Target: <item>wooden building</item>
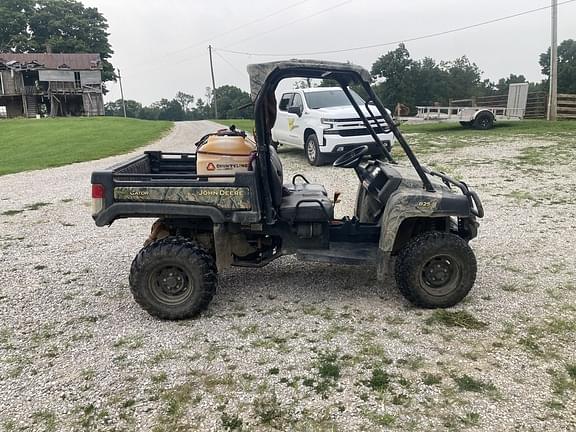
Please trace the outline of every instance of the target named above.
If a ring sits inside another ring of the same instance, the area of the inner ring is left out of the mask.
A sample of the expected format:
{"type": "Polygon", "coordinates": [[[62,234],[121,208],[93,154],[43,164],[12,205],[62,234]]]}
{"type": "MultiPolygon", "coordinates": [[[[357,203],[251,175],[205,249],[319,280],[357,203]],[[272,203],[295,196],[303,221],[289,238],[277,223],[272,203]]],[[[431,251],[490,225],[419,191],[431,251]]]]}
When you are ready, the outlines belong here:
{"type": "Polygon", "coordinates": [[[9,117],[66,116],[89,116],[104,115],[104,107],[102,87],[102,64],[99,54],[65,54],[39,53],[17,54],[0,52],[0,117],[9,117]]]}

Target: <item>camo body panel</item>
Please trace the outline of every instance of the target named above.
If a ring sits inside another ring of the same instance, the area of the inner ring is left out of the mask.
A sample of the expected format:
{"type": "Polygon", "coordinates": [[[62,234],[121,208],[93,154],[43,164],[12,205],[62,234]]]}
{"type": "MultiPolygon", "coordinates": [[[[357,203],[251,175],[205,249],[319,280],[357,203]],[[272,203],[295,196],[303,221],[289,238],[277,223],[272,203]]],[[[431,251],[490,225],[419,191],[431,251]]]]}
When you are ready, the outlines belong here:
{"type": "Polygon", "coordinates": [[[145,202],[166,203],[207,205],[216,207],[225,210],[250,210],[252,206],[250,192],[249,188],[245,187],[160,187],[118,187],[114,188],[114,200],[118,202],[145,202]]]}
{"type": "Polygon", "coordinates": [[[400,166],[393,167],[402,174],[402,180],[398,188],[390,197],[387,203],[380,222],[382,227],[379,248],[383,252],[388,254],[392,252],[398,231],[403,221],[410,218],[423,218],[457,216],[468,216],[465,214],[454,214],[450,211],[443,210],[442,201],[457,198],[466,200],[461,193],[450,189],[437,178],[429,176],[436,192],[428,192],[422,188],[422,183],[416,172],[408,167],[400,166]]]}

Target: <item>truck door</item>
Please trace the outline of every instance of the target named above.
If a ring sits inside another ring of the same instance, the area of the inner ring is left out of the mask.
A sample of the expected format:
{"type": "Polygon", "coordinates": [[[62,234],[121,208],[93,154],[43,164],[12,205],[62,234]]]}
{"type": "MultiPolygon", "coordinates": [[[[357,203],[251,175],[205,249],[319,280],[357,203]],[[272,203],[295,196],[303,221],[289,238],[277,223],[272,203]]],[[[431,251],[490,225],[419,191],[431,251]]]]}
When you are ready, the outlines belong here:
{"type": "Polygon", "coordinates": [[[304,107],[301,95],[295,92],[288,110],[287,116],[288,138],[288,143],[303,146],[303,124],[302,115],[304,107]]]}
{"type": "Polygon", "coordinates": [[[285,93],[281,97],[277,112],[277,116],[275,124],[272,131],[272,139],[283,144],[288,143],[288,108],[291,104],[294,93],[285,93]]]}

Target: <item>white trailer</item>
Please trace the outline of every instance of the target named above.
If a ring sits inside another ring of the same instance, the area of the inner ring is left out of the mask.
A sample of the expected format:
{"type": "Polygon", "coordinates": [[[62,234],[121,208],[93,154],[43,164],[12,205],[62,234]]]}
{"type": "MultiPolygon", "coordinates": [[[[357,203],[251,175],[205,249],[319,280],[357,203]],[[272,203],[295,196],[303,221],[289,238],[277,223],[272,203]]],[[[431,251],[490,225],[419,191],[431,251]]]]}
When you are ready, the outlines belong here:
{"type": "Polygon", "coordinates": [[[418,111],[417,118],[427,121],[447,121],[460,122],[461,126],[483,130],[494,128],[494,123],[498,120],[522,120],[525,114],[528,94],[528,83],[520,83],[516,84],[510,84],[507,107],[463,107],[417,106],[418,111]]]}

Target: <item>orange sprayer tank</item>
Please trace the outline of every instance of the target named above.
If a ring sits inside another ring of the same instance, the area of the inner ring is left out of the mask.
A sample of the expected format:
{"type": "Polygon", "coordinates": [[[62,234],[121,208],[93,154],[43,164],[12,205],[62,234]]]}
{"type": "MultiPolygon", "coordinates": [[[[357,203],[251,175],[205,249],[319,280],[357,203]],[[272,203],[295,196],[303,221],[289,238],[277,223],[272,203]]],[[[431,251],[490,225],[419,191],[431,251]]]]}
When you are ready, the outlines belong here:
{"type": "Polygon", "coordinates": [[[207,141],[197,148],[197,172],[198,176],[209,175],[226,175],[230,173],[231,177],[224,177],[209,178],[209,181],[218,182],[234,182],[234,173],[249,171],[249,166],[252,158],[256,151],[256,146],[254,142],[247,138],[240,136],[227,136],[213,135],[208,137],[207,141]]]}

